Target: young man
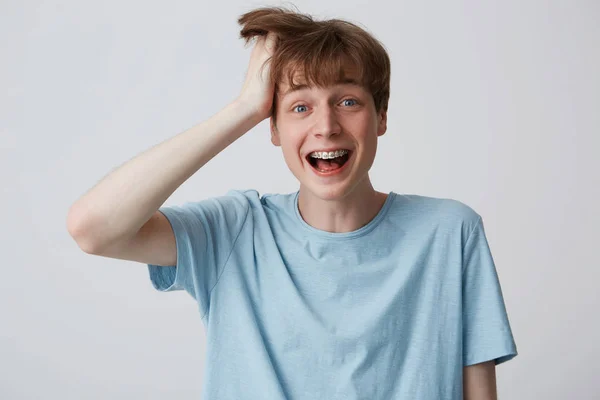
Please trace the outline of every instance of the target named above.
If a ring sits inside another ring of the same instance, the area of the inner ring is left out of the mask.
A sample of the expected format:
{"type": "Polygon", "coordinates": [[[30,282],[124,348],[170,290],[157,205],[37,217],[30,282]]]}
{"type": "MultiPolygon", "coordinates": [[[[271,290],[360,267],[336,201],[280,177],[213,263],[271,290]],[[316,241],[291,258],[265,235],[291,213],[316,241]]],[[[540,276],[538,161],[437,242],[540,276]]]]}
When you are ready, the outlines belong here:
{"type": "Polygon", "coordinates": [[[73,205],[68,218],[68,229],[84,252],[147,263],[153,287],[161,291],[185,290],[195,299],[207,331],[207,365],[202,399],[469,399],[496,399],[495,366],[517,355],[497,274],[479,214],[459,201],[375,191],[368,174],[376,153],[378,137],[386,132],[390,71],[389,57],[381,44],[363,29],[342,20],[320,21],[278,8],[257,9],[240,17],[243,38],[259,37],[252,52],[245,83],[238,98],[213,117],[149,150],[116,169],[73,205]],[[301,185],[297,193],[261,196],[254,190],[233,190],[222,196],[169,207],[160,207],[177,188],[215,155],[267,117],[271,118],[271,141],[282,149],[286,163],[301,185]]]}

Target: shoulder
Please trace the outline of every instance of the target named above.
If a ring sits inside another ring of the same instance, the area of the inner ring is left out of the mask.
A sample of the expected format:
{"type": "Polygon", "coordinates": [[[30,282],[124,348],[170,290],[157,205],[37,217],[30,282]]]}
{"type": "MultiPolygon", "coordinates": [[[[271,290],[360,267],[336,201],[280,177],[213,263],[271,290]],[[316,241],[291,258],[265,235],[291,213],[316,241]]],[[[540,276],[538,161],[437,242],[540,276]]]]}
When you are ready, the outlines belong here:
{"type": "Polygon", "coordinates": [[[225,194],[213,196],[198,200],[191,200],[178,205],[164,206],[159,209],[170,219],[177,219],[183,221],[193,227],[199,221],[203,223],[205,227],[216,227],[224,225],[237,226],[243,224],[250,210],[252,196],[245,195],[247,191],[230,190],[225,194]]]}
{"type": "Polygon", "coordinates": [[[289,200],[290,195],[272,194],[266,194],[262,195],[255,189],[231,189],[223,196],[218,198],[222,202],[232,204],[234,203],[238,206],[250,211],[254,208],[263,208],[272,203],[280,203],[285,200],[289,200]]]}
{"type": "Polygon", "coordinates": [[[465,233],[469,232],[480,222],[481,218],[480,214],[472,207],[463,201],[451,198],[437,197],[414,194],[396,194],[397,209],[400,210],[416,219],[428,222],[437,226],[442,225],[449,227],[455,227],[460,226],[464,228],[465,233]]]}
{"type": "Polygon", "coordinates": [[[263,217],[271,213],[282,214],[289,214],[293,213],[294,205],[295,193],[282,194],[272,193],[261,194],[255,189],[233,189],[228,191],[225,195],[214,199],[220,203],[225,207],[233,208],[234,206],[238,210],[237,214],[253,215],[254,219],[263,217]]]}
{"type": "Polygon", "coordinates": [[[266,193],[261,195],[256,189],[244,189],[240,190],[236,189],[228,191],[227,196],[231,196],[231,201],[236,201],[245,204],[251,212],[274,210],[276,212],[284,212],[289,213],[294,207],[294,203],[297,192],[285,193],[266,193]]]}
{"type": "Polygon", "coordinates": [[[443,217],[456,218],[468,220],[476,220],[480,218],[480,215],[469,205],[462,201],[451,198],[436,197],[413,194],[396,194],[403,206],[408,206],[415,212],[423,212],[432,213],[437,216],[443,217]]]}

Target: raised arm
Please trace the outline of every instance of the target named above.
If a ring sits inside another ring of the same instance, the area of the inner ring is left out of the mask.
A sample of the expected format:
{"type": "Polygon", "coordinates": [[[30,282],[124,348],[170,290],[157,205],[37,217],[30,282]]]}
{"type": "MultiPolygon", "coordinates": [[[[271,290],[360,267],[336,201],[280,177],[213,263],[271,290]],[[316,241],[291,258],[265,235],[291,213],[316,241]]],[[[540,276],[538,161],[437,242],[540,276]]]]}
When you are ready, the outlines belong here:
{"type": "MultiPolygon", "coordinates": [[[[168,224],[158,211],[160,207],[177,188],[211,159],[261,121],[270,115],[273,97],[273,88],[268,81],[269,68],[260,68],[271,55],[274,48],[275,37],[271,34],[259,38],[253,49],[244,85],[240,94],[234,101],[209,119],[145,151],[112,171],[71,206],[67,218],[67,229],[82,250],[89,253],[140,261],[140,257],[157,245],[171,252],[175,251],[174,240],[168,224]]],[[[174,254],[163,254],[159,259],[174,260],[174,254]]]]}

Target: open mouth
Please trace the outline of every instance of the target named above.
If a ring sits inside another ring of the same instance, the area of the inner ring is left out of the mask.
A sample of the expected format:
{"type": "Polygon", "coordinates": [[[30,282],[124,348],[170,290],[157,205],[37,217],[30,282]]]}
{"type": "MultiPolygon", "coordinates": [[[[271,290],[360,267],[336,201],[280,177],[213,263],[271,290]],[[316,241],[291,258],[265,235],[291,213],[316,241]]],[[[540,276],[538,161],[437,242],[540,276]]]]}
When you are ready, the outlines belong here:
{"type": "Polygon", "coordinates": [[[341,156],[335,158],[327,159],[314,158],[309,155],[306,158],[310,165],[316,170],[322,173],[327,173],[335,171],[342,168],[349,159],[352,152],[348,151],[347,153],[341,156]]]}

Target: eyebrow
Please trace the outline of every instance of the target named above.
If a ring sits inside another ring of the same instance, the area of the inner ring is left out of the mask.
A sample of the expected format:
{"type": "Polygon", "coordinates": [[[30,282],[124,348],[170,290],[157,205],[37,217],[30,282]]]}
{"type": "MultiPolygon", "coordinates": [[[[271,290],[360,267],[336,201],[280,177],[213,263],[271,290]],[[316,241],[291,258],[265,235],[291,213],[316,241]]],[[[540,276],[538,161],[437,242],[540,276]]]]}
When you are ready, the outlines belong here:
{"type": "MultiPolygon", "coordinates": [[[[281,99],[285,98],[286,96],[294,92],[309,88],[309,85],[305,83],[297,85],[296,84],[296,88],[290,88],[284,92],[282,96],[281,95],[281,99]]],[[[346,78],[342,79],[335,82],[335,85],[351,84],[352,85],[358,86],[362,86],[358,81],[352,78],[346,78]]]]}

